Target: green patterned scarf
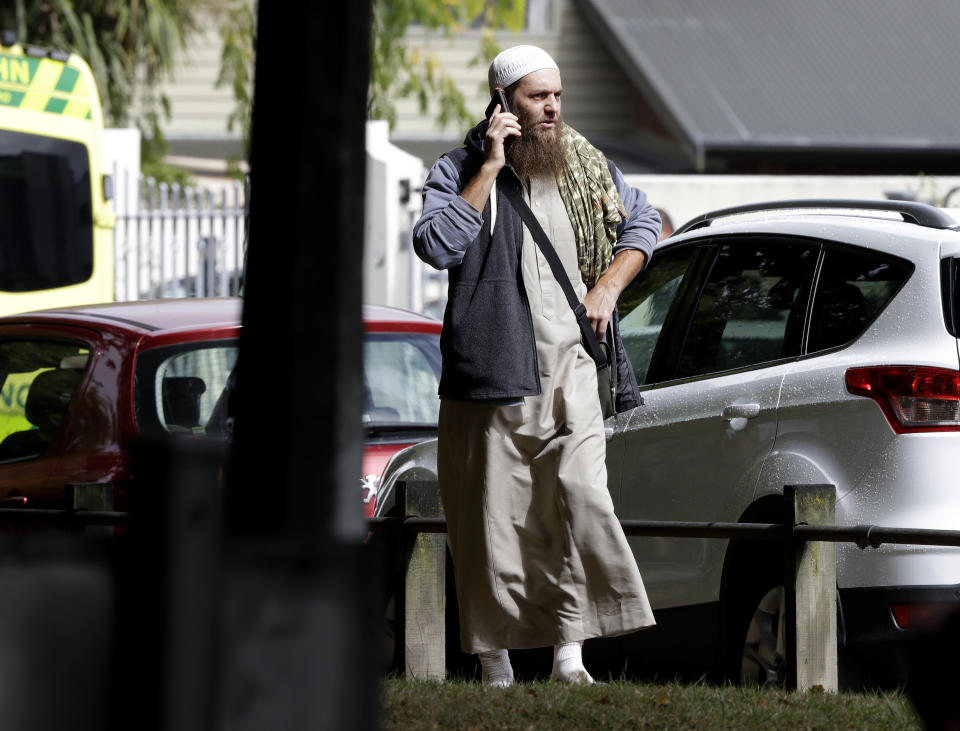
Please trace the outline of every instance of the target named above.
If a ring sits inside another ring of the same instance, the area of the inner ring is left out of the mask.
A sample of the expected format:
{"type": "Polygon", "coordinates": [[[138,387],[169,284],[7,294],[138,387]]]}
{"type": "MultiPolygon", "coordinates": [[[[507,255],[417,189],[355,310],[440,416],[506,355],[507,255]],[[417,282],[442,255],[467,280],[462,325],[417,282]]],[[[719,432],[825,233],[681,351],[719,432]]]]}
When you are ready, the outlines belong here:
{"type": "Polygon", "coordinates": [[[606,157],[570,126],[564,125],[561,141],[565,149],[566,165],[563,171],[557,178],[558,188],[574,231],[577,244],[579,266],[585,286],[590,290],[611,262],[613,245],[616,241],[616,227],[627,215],[607,165],[606,157]]]}

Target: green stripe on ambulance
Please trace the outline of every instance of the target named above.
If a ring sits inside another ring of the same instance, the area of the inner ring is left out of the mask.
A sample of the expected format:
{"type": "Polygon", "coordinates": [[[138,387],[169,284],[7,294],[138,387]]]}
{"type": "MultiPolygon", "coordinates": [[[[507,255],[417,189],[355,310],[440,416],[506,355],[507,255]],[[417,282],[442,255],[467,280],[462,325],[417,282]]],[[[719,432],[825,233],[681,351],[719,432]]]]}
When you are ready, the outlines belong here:
{"type": "Polygon", "coordinates": [[[65,66],[55,87],[54,91],[70,94],[74,90],[80,75],[77,70],[68,66],[65,66]]]}
{"type": "Polygon", "coordinates": [[[50,113],[90,119],[90,111],[86,86],[78,69],[58,61],[0,54],[0,106],[25,107],[50,113]]]}
{"type": "Polygon", "coordinates": [[[6,106],[19,107],[26,93],[17,91],[11,91],[0,89],[0,105],[6,106]]]}
{"type": "Polygon", "coordinates": [[[67,104],[67,100],[62,98],[52,97],[47,102],[43,111],[59,114],[63,112],[67,104]]]}

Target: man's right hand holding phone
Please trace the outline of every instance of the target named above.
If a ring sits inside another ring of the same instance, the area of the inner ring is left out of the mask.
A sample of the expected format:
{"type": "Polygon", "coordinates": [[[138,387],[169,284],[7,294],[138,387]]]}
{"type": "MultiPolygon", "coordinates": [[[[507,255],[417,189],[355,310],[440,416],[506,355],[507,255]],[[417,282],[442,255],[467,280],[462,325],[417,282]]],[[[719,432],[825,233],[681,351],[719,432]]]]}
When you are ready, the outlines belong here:
{"type": "Polygon", "coordinates": [[[498,173],[505,163],[505,146],[507,138],[522,135],[518,117],[509,111],[504,91],[499,88],[495,88],[491,105],[493,109],[489,113],[489,120],[484,143],[485,163],[495,167],[494,174],[498,173]]]}
{"type": "Polygon", "coordinates": [[[505,143],[509,137],[518,137],[522,134],[518,117],[505,108],[506,99],[502,89],[494,90],[494,96],[491,102],[492,109],[489,113],[488,124],[484,140],[484,150],[485,160],[478,173],[462,191],[461,196],[477,210],[482,211],[490,194],[494,182],[499,172],[505,164],[505,143]]]}

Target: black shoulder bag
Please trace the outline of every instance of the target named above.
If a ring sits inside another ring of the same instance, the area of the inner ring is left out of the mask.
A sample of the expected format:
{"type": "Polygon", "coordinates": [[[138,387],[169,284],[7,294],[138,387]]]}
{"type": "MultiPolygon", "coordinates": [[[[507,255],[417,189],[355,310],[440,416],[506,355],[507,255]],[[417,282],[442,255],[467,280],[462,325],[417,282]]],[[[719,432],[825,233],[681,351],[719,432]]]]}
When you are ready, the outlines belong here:
{"type": "Polygon", "coordinates": [[[611,367],[609,355],[610,349],[607,344],[598,340],[587,316],[585,306],[579,301],[562,264],[552,244],[530,208],[522,196],[517,184],[507,184],[500,187],[531,233],[534,240],[545,257],[575,316],[581,332],[581,341],[588,353],[596,364],[599,396],[602,414],[604,419],[615,414],[616,381],[614,376],[611,380],[611,373],[616,375],[616,367],[611,367]]]}

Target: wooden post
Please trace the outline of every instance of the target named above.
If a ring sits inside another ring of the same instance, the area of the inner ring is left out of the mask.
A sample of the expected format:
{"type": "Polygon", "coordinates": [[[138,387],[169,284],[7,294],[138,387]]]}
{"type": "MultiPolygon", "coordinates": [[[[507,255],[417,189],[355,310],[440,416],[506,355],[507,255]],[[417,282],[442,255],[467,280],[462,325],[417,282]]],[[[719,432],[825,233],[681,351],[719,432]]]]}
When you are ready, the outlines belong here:
{"type": "MultiPolygon", "coordinates": [[[[114,483],[68,483],[65,487],[67,508],[74,512],[87,510],[101,512],[112,512],[114,508],[114,483]]],[[[112,536],[114,532],[114,526],[88,526],[77,529],[78,531],[93,535],[112,536]]]]}
{"type": "Polygon", "coordinates": [[[67,502],[72,511],[87,510],[108,512],[113,511],[113,497],[114,487],[113,483],[70,483],[66,485],[67,496],[67,502]]]}
{"type": "MultiPolygon", "coordinates": [[[[405,579],[402,608],[405,676],[409,678],[442,680],[446,677],[445,654],[446,643],[445,628],[445,585],[446,535],[441,533],[419,533],[413,540],[407,541],[410,551],[405,579]]],[[[403,499],[401,514],[406,517],[443,518],[437,482],[407,481],[397,495],[398,500],[403,499]]],[[[399,619],[401,609],[398,605],[397,610],[399,619]]]]}
{"type": "MultiPolygon", "coordinates": [[[[798,691],[805,692],[817,686],[828,692],[836,692],[838,688],[836,601],[836,552],[834,542],[813,541],[800,543],[789,541],[785,554],[789,566],[791,553],[794,558],[794,578],[792,589],[788,574],[785,588],[786,636],[788,671],[788,687],[795,687],[798,691]]],[[[835,487],[831,485],[785,486],[785,495],[793,512],[793,525],[835,525],[835,487]]]]}

